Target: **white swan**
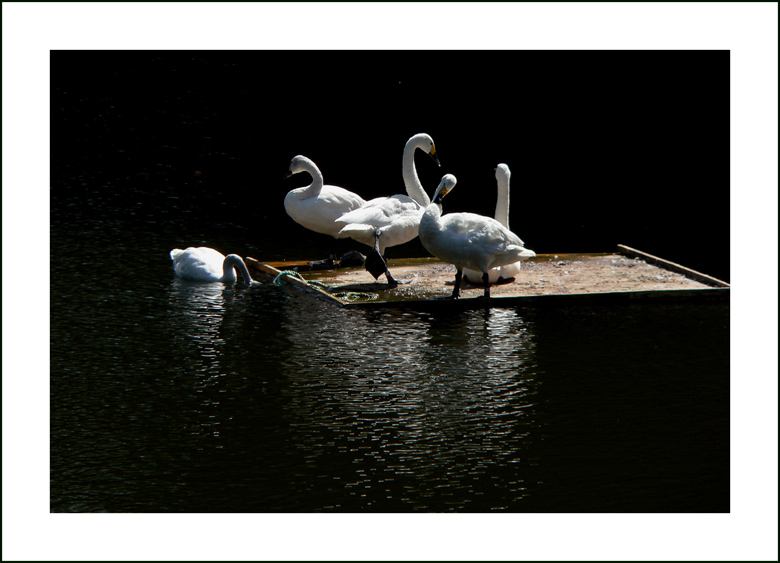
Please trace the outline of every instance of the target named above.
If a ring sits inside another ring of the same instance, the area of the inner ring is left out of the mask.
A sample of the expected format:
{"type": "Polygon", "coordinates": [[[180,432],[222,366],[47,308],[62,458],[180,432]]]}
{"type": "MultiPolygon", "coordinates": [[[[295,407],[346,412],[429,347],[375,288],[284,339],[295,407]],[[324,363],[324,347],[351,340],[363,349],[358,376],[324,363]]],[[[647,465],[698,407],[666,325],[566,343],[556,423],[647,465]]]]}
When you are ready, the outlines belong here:
{"type": "Polygon", "coordinates": [[[352,238],[373,248],[366,258],[365,268],[377,279],[383,272],[393,288],[399,284],[392,276],[383,257],[386,248],[408,242],[417,237],[420,220],[430,201],[417,176],[414,160],[415,149],[421,149],[427,153],[440,165],[433,140],[429,135],[423,133],[412,136],[406,143],[403,154],[403,176],[407,194],[398,194],[393,196],[374,198],[355,210],[346,213],[336,220],[336,224],[342,227],[336,238],[352,238]]]}
{"type": "Polygon", "coordinates": [[[308,158],[298,155],[291,160],[289,170],[283,178],[302,172],[307,172],[313,177],[310,185],[289,191],[284,200],[284,205],[287,213],[294,221],[307,228],[316,232],[336,237],[343,226],[336,225],[335,221],[345,213],[356,209],[365,204],[365,200],[358,195],[341,187],[327,185],[323,185],[323,176],[317,166],[308,158]]]}
{"type": "Polygon", "coordinates": [[[235,270],[239,271],[248,285],[255,284],[242,258],[235,254],[230,254],[226,257],[216,250],[208,247],[190,247],[184,250],[178,249],[171,250],[170,254],[173,264],[175,275],[179,277],[192,280],[210,282],[235,282],[237,278],[235,270]]]}
{"type": "MultiPolygon", "coordinates": [[[[497,182],[497,188],[498,192],[495,213],[495,219],[500,222],[503,226],[509,229],[509,204],[510,194],[509,183],[511,174],[509,168],[506,164],[500,163],[495,169],[495,175],[497,182]]],[[[493,284],[500,280],[508,280],[515,277],[520,271],[521,267],[521,261],[536,256],[534,251],[526,249],[520,261],[497,268],[491,268],[489,272],[489,283],[493,284]]],[[[482,282],[482,273],[472,269],[464,268],[463,275],[469,282],[476,283],[482,282]]]]}
{"type": "Polygon", "coordinates": [[[489,269],[517,262],[526,250],[523,241],[495,219],[471,213],[452,213],[442,216],[441,199],[454,188],[457,179],[452,175],[447,173],[442,179],[434,195],[433,201],[426,209],[419,226],[419,236],[424,247],[433,255],[444,261],[454,264],[457,270],[454,289],[450,298],[459,298],[463,269],[468,268],[481,271],[484,285],[484,297],[490,298],[489,269]]]}

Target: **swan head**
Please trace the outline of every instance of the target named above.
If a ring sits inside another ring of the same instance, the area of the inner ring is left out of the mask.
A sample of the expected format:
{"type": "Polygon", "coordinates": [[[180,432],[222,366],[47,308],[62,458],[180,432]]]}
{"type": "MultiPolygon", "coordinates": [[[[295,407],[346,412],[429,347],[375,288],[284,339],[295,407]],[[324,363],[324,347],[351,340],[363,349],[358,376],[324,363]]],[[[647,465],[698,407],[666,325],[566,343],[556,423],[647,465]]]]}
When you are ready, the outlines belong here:
{"type": "Polygon", "coordinates": [[[420,133],[411,137],[407,143],[407,145],[413,146],[424,151],[435,161],[438,166],[441,166],[440,162],[436,153],[435,145],[433,140],[427,133],[420,133]]]}
{"type": "Polygon", "coordinates": [[[441,201],[445,195],[447,195],[455,186],[457,181],[454,175],[450,174],[445,174],[443,177],[434,194],[433,198],[432,203],[437,204],[441,204],[441,201]]]}
{"type": "Polygon", "coordinates": [[[294,174],[305,171],[310,171],[312,167],[316,168],[313,161],[302,155],[298,155],[292,158],[290,163],[288,172],[285,174],[284,178],[288,178],[294,174]]]}
{"type": "Polygon", "coordinates": [[[495,169],[495,176],[498,181],[503,179],[508,181],[510,177],[510,171],[508,165],[502,163],[497,165],[495,169]]]}

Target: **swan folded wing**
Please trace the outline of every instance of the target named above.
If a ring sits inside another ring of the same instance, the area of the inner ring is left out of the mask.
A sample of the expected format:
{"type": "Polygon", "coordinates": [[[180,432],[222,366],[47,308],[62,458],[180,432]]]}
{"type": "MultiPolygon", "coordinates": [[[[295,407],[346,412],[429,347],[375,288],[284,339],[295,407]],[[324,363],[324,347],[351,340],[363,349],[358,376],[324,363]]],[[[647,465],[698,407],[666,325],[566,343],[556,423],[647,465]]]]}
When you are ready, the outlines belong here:
{"type": "Polygon", "coordinates": [[[492,232],[500,232],[501,229],[506,229],[499,222],[491,218],[471,213],[451,213],[443,216],[441,220],[442,227],[452,233],[466,233],[478,231],[486,235],[492,232]]]}
{"type": "Polygon", "coordinates": [[[348,212],[359,208],[366,203],[359,195],[337,186],[324,186],[317,198],[319,205],[324,205],[329,207],[341,209],[342,214],[346,208],[348,212]]]}
{"type": "Polygon", "coordinates": [[[470,217],[454,217],[455,221],[448,222],[448,229],[451,239],[450,244],[463,253],[464,265],[483,271],[509,264],[518,261],[526,251],[522,241],[519,237],[504,227],[497,220],[476,216],[470,217]]]}
{"type": "Polygon", "coordinates": [[[383,197],[372,199],[359,208],[342,215],[336,222],[343,225],[354,224],[364,224],[379,228],[386,226],[403,217],[421,215],[424,210],[419,204],[409,197],[404,195],[397,195],[390,197],[383,197]]]}
{"type": "Polygon", "coordinates": [[[222,275],[222,265],[225,257],[215,251],[210,252],[203,252],[203,250],[212,250],[198,248],[191,252],[177,256],[178,259],[174,261],[174,272],[181,277],[200,280],[207,279],[219,279],[222,275]]]}
{"type": "Polygon", "coordinates": [[[463,235],[475,242],[479,241],[480,244],[493,244],[514,245],[523,248],[525,244],[517,235],[492,218],[470,213],[455,213],[442,216],[442,226],[452,234],[463,235]]]}

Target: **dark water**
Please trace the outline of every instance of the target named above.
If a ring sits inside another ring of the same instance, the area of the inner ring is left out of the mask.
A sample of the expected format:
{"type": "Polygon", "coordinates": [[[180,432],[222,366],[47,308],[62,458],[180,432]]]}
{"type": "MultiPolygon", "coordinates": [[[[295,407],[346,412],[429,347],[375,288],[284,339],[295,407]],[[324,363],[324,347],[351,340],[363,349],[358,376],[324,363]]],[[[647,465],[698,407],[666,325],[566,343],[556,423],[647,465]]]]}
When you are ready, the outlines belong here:
{"type": "MultiPolygon", "coordinates": [[[[314,511],[449,512],[728,512],[729,507],[729,304],[641,304],[624,306],[519,308],[443,313],[342,310],[286,287],[187,283],[174,279],[168,252],[175,247],[204,245],[269,260],[325,257],[331,242],[292,224],[282,212],[282,197],[293,185],[280,181],[290,157],[316,145],[301,131],[276,154],[251,155],[252,133],[225,125],[242,112],[191,73],[165,83],[166,68],[156,58],[158,89],[122,89],[116,85],[135,84],[143,66],[91,66],[108,78],[85,86],[63,71],[52,84],[51,299],[51,511],[56,512],[309,512],[314,511]]],[[[602,232],[578,224],[570,235],[586,233],[587,248],[563,245],[537,251],[603,251],[594,241],[633,243],[620,235],[647,231],[636,215],[618,217],[602,232]]],[[[240,106],[255,86],[232,75],[235,65],[216,64],[240,106]]],[[[404,137],[428,128],[415,113],[392,157],[400,184],[400,156],[404,137]]],[[[391,257],[424,253],[415,241],[391,257]]],[[[418,161],[424,185],[438,174],[418,161]]],[[[545,224],[566,211],[546,213],[545,224]]],[[[565,222],[547,227],[561,232],[565,222]]]]}
{"type": "Polygon", "coordinates": [[[727,304],[685,304],[513,309],[443,313],[389,312],[343,310],[288,288],[194,283],[174,279],[166,255],[134,261],[132,248],[154,246],[151,235],[109,221],[99,226],[92,244],[71,240],[63,230],[52,245],[59,259],[52,262],[51,511],[554,511],[729,511],[729,316],[727,304]],[[122,242],[106,246],[99,241],[116,238],[122,229],[122,242]],[[113,268],[90,268],[96,262],[113,268]]]}

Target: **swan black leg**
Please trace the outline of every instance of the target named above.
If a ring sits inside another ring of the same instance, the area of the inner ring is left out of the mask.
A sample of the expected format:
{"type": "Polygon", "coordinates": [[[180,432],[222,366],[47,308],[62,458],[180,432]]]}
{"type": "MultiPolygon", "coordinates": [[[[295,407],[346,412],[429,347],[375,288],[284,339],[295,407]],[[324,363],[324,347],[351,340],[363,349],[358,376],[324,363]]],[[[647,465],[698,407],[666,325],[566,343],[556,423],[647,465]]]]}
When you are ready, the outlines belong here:
{"type": "MultiPolygon", "coordinates": [[[[398,286],[398,282],[392,276],[387,265],[387,262],[384,256],[381,256],[384,267],[384,271],[387,281],[391,288],[394,288],[398,286]]],[[[379,255],[379,250],[380,246],[379,244],[379,240],[381,233],[378,231],[375,236],[375,250],[379,255]]]]}
{"type": "Polygon", "coordinates": [[[399,281],[395,280],[389,270],[386,259],[381,255],[380,250],[379,238],[382,233],[375,233],[375,244],[374,248],[369,254],[366,259],[366,270],[376,279],[384,273],[388,283],[391,288],[395,288],[400,284],[404,284],[409,283],[410,280],[405,280],[399,281]]]}
{"type": "Polygon", "coordinates": [[[484,298],[486,299],[490,298],[489,273],[485,272],[484,271],[482,278],[484,286],[484,298]]]}
{"type": "Polygon", "coordinates": [[[462,270],[458,269],[456,272],[455,283],[453,291],[450,297],[452,299],[458,299],[460,295],[460,289],[462,278],[462,270]]]}
{"type": "Polygon", "coordinates": [[[365,265],[366,270],[376,279],[382,274],[387,272],[387,265],[379,250],[379,234],[375,234],[375,246],[368,254],[366,258],[365,265]]]}

